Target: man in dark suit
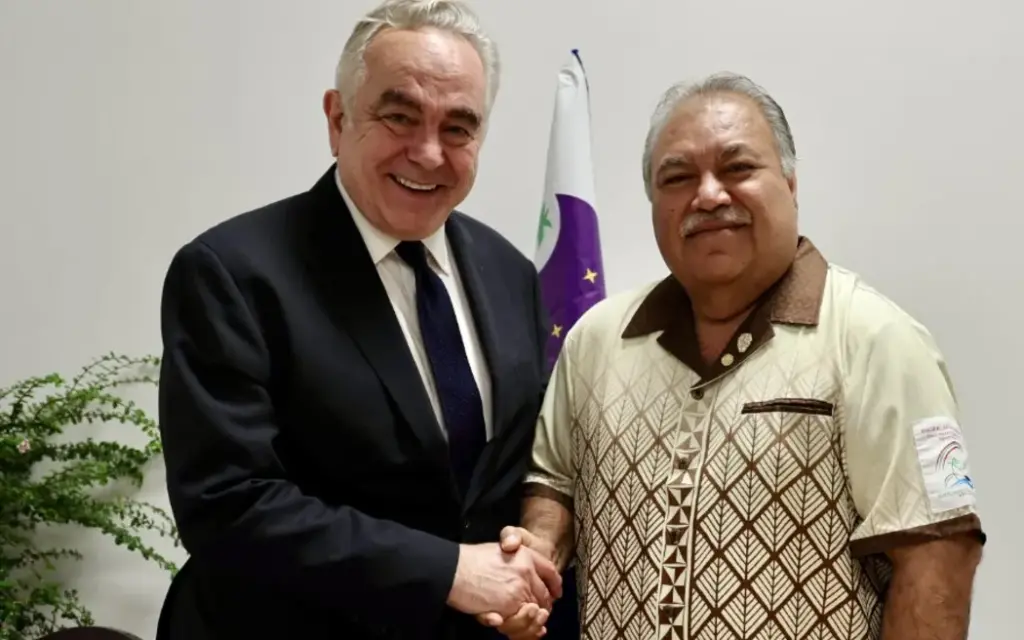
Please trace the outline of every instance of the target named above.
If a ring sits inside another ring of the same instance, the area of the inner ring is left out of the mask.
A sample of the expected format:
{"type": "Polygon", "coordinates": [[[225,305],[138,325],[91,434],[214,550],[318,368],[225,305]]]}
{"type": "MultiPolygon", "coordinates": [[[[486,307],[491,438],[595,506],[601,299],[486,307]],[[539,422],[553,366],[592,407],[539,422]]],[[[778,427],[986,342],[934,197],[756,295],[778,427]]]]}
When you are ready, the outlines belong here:
{"type": "Polygon", "coordinates": [[[498,79],[497,53],[467,8],[456,1],[395,0],[380,6],[355,28],[339,63],[336,87],[323,97],[335,163],[310,190],[228,220],[204,232],[177,252],[166,276],[162,306],[164,354],[160,393],[160,416],[171,505],[190,558],[171,586],[161,619],[160,639],[290,638],[486,638],[496,633],[473,618],[479,614],[513,615],[529,602],[549,609],[561,586],[553,564],[528,548],[504,555],[497,542],[501,527],[519,521],[521,486],[545,383],[543,344],[546,333],[535,268],[521,253],[487,226],[453,211],[470,190],[498,79]]]}

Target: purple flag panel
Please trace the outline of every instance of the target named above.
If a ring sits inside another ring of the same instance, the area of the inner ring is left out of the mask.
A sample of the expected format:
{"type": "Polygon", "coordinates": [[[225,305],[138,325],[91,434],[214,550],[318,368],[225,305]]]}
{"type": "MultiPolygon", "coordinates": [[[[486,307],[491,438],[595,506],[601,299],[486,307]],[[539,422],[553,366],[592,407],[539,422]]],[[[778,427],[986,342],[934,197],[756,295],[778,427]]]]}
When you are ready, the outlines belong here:
{"type": "Polygon", "coordinates": [[[552,367],[559,353],[565,334],[588,309],[605,297],[605,290],[597,216],[593,207],[583,200],[566,194],[556,194],[560,219],[560,230],[553,252],[540,272],[543,302],[550,315],[550,328],[547,347],[548,365],[552,367]]]}

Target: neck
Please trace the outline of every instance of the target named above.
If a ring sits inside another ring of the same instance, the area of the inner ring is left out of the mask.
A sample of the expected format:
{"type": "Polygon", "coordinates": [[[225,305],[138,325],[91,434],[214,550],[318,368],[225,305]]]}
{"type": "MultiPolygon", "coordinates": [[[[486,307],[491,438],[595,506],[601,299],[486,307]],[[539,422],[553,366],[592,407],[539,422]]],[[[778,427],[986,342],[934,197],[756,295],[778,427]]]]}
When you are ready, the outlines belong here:
{"type": "Polygon", "coordinates": [[[793,262],[792,256],[772,260],[767,260],[755,265],[748,272],[725,284],[715,284],[694,282],[685,288],[690,299],[696,322],[710,326],[734,323],[738,325],[753,309],[763,295],[780,281],[789,269],[793,262]]]}
{"type": "Polygon", "coordinates": [[[687,292],[690,297],[695,320],[699,325],[716,326],[739,324],[753,309],[760,294],[738,289],[734,287],[713,287],[705,290],[695,289],[687,292]]]}
{"type": "Polygon", "coordinates": [[[702,356],[707,363],[717,359],[738,328],[756,307],[759,295],[740,290],[734,286],[713,288],[709,290],[694,290],[690,295],[694,318],[695,330],[702,356]]]}

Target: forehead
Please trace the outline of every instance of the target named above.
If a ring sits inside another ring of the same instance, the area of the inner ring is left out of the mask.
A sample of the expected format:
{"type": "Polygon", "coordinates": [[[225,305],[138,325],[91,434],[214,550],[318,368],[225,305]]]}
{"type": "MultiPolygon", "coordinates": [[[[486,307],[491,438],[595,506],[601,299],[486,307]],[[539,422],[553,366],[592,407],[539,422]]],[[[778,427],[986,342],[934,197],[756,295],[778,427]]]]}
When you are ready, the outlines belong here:
{"type": "Polygon", "coordinates": [[[745,96],[726,93],[691,98],[679,105],[670,117],[662,131],[655,146],[655,157],[660,158],[668,154],[690,158],[695,158],[708,154],[719,155],[723,149],[739,145],[749,148],[758,153],[775,153],[774,139],[770,126],[755,102],[745,96]]]}
{"type": "Polygon", "coordinates": [[[452,107],[463,107],[482,112],[485,100],[485,74],[482,60],[472,45],[462,37],[435,29],[411,30],[388,29],[373,39],[365,52],[366,75],[361,91],[366,99],[374,100],[387,90],[398,90],[413,96],[425,106],[452,107]]]}

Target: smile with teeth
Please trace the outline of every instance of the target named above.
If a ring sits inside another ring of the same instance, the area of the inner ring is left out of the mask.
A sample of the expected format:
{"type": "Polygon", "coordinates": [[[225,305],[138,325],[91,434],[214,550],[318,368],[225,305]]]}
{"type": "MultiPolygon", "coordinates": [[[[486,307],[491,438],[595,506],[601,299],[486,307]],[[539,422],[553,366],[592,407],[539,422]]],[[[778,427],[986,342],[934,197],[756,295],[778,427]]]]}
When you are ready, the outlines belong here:
{"type": "Polygon", "coordinates": [[[392,177],[397,183],[409,189],[416,191],[427,192],[435,190],[438,186],[437,184],[425,184],[416,182],[393,174],[392,177]]]}

